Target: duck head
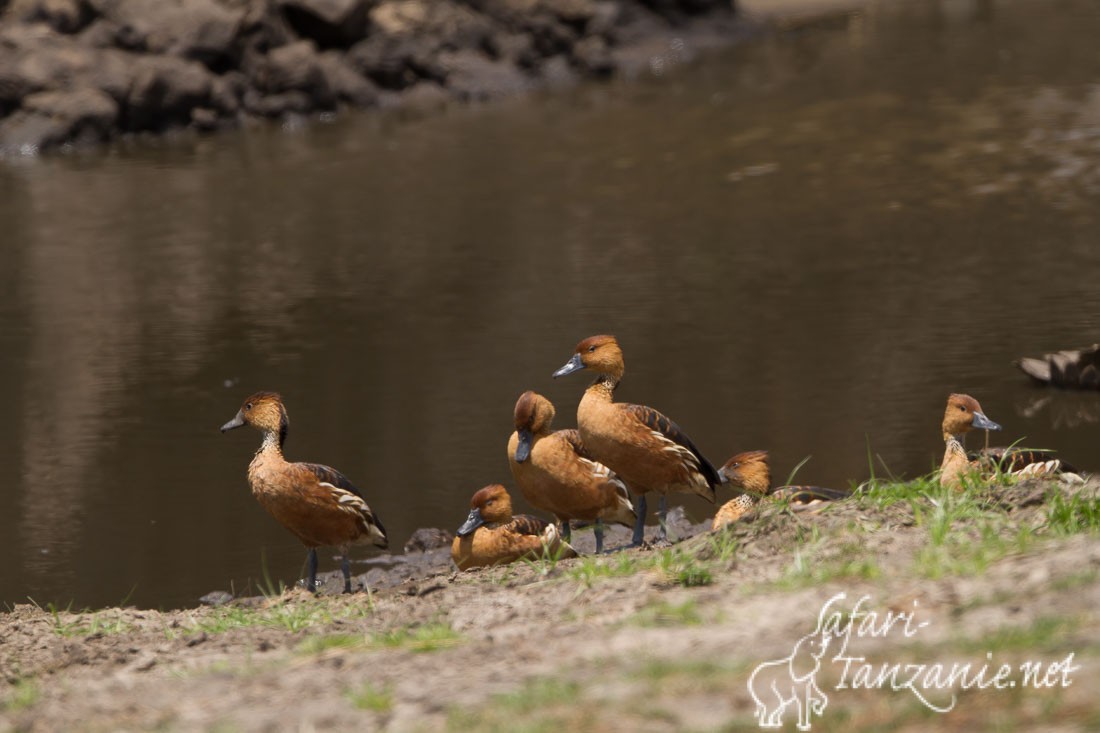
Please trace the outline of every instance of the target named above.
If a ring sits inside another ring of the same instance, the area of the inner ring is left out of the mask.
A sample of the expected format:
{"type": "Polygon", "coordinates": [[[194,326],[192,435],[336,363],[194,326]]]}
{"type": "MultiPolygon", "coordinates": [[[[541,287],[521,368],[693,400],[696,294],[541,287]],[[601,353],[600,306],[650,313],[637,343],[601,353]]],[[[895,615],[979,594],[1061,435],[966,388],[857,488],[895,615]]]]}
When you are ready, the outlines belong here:
{"type": "Polygon", "coordinates": [[[497,484],[484,487],[473,495],[470,503],[471,509],[466,521],[456,531],[457,536],[464,537],[471,535],[478,527],[487,524],[508,521],[512,515],[511,499],[504,486],[497,484]]]}
{"type": "Polygon", "coordinates": [[[514,458],[517,463],[522,463],[529,458],[534,436],[541,436],[549,433],[555,414],[555,408],[549,400],[541,395],[529,390],[525,392],[519,397],[514,410],[514,425],[518,438],[517,446],[514,458]]]}
{"type": "Polygon", "coordinates": [[[622,378],[625,369],[623,355],[615,337],[610,335],[597,335],[582,340],[577,346],[572,358],[564,365],[552,374],[553,378],[560,377],[586,368],[603,375],[611,376],[617,383],[622,378]]]}
{"type": "Polygon", "coordinates": [[[280,444],[285,440],[288,424],[287,413],[281,397],[278,393],[266,391],[260,391],[246,398],[235,417],[220,427],[222,433],[246,425],[251,425],[266,434],[278,434],[280,444]]]}
{"type": "Polygon", "coordinates": [[[942,426],[945,441],[954,438],[959,439],[972,429],[1000,430],[1001,426],[987,418],[977,400],[969,395],[961,394],[951,394],[948,398],[942,426]]]}
{"type": "Polygon", "coordinates": [[[756,450],[739,453],[733,456],[719,469],[718,473],[730,484],[743,490],[762,495],[769,493],[770,489],[770,472],[767,451],[756,450]]]}

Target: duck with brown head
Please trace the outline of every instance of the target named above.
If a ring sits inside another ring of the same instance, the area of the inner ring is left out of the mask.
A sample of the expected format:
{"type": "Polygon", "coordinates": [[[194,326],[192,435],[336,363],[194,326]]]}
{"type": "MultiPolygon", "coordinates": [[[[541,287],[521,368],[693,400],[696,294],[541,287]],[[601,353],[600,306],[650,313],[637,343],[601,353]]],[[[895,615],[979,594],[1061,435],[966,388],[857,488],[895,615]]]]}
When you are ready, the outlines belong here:
{"type": "Polygon", "coordinates": [[[665,498],[668,493],[690,493],[715,502],[715,487],[722,482],[717,471],[676,423],[651,407],[613,402],[614,392],[625,372],[623,355],[616,338],[607,334],[586,338],[578,344],[571,359],[552,375],[558,377],[586,369],[596,372],[596,378],[586,390],[578,408],[578,429],[584,446],[593,459],[609,467],[638,495],[636,506],[638,520],[635,526],[633,544],[642,545],[646,514],[646,493],[655,492],[662,496],[659,516],[664,533],[665,498]]]}
{"type": "Polygon", "coordinates": [[[976,399],[966,394],[951,394],[948,399],[942,426],[946,449],[940,473],[941,485],[957,489],[962,487],[964,474],[989,475],[996,471],[1016,476],[1058,476],[1067,481],[1080,482],[1084,480],[1073,466],[1059,458],[1054,451],[1014,446],[985,448],[974,452],[967,452],[964,447],[966,434],[973,429],[1000,430],[1001,426],[988,419],[976,399]]]}
{"type": "Polygon", "coordinates": [[[494,484],[485,487],[474,493],[470,503],[471,509],[466,520],[458,529],[452,544],[452,559],[459,570],[510,563],[521,558],[536,558],[547,552],[560,558],[575,557],[576,553],[570,545],[561,538],[554,525],[528,515],[513,516],[510,495],[502,485],[494,484]]]}
{"type": "Polygon", "coordinates": [[[976,428],[986,430],[1000,430],[1001,426],[988,418],[975,398],[965,394],[951,394],[948,398],[942,425],[943,436],[946,447],[940,471],[940,484],[948,488],[962,489],[965,474],[976,471],[976,465],[971,463],[964,446],[966,434],[976,428]]]}
{"type": "Polygon", "coordinates": [[[360,491],[341,473],[325,465],[286,461],[282,452],[288,429],[288,416],[281,397],[276,392],[256,392],[246,399],[235,416],[220,428],[223,433],[247,424],[257,429],[263,434],[262,444],[249,465],[248,478],[252,493],[265,509],[308,548],[308,570],[307,589],[315,593],[318,561],[316,547],[335,546],[341,549],[344,592],[351,592],[349,552],[350,545],[368,542],[379,548],[386,548],[388,543],[384,527],[365,501],[360,491]]]}
{"type": "Polygon", "coordinates": [[[514,409],[514,431],[508,440],[507,451],[511,471],[525,499],[537,508],[554,514],[561,525],[562,535],[566,541],[570,541],[570,520],[595,521],[596,553],[602,552],[603,544],[603,521],[611,522],[633,527],[637,519],[625,486],[607,467],[593,460],[587,455],[578,430],[551,430],[556,409],[548,399],[532,391],[526,391],[518,399],[514,409]]]}
{"type": "Polygon", "coordinates": [[[793,511],[808,511],[825,506],[827,502],[841,500],[851,496],[848,491],[806,485],[784,486],[772,490],[770,478],[769,457],[767,451],[756,450],[743,452],[732,456],[718,471],[730,486],[745,492],[721,506],[712,523],[712,530],[716,530],[733,523],[755,510],[765,496],[786,500],[793,511]]]}

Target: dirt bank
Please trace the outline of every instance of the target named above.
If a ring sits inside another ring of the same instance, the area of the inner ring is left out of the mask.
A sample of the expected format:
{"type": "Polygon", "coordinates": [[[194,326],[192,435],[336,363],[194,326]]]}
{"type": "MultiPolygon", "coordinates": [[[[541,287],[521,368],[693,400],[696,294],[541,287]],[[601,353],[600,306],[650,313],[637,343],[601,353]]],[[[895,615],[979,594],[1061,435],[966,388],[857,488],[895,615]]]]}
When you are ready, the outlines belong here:
{"type": "Polygon", "coordinates": [[[29,730],[469,730],[754,730],[753,703],[747,683],[756,664],[790,654],[794,643],[812,631],[822,605],[838,592],[847,593],[847,610],[863,594],[870,610],[918,613],[912,637],[897,633],[861,640],[860,652],[876,662],[1041,662],[1055,669],[1053,686],[960,691],[951,713],[934,713],[907,690],[837,688],[841,667],[835,662],[816,681],[829,692],[828,706],[812,726],[815,730],[1039,729],[1086,730],[1098,720],[1100,565],[1100,483],[1076,488],[1031,482],[955,496],[924,482],[881,486],[817,515],[793,514],[778,506],[720,535],[698,535],[675,546],[555,562],[545,561],[461,574],[442,573],[369,594],[310,597],[300,590],[223,606],[171,612],[119,609],[74,613],[21,605],[0,617],[0,729],[29,730]]]}
{"type": "Polygon", "coordinates": [[[0,154],[27,154],[70,143],[99,143],[125,133],[156,133],[178,128],[217,129],[257,119],[328,112],[344,107],[433,106],[449,100],[481,100],[589,78],[600,78],[678,63],[705,46],[729,43],[742,32],[730,0],[162,0],[0,0],[0,154]]]}

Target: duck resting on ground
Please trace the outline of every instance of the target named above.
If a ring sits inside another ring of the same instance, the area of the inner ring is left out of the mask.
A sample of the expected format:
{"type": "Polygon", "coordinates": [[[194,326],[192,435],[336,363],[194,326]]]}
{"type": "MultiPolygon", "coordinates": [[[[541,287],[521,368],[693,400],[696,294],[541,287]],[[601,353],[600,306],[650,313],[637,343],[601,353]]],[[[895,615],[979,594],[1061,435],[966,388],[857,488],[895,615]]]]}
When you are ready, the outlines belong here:
{"type": "Polygon", "coordinates": [[[511,471],[525,499],[537,508],[554,514],[561,526],[561,534],[566,541],[570,541],[570,520],[595,521],[596,553],[603,550],[603,521],[634,527],[637,518],[624,484],[605,466],[591,459],[586,453],[577,430],[551,431],[555,408],[548,399],[532,391],[526,391],[519,398],[514,409],[514,431],[508,440],[507,451],[511,471]]]}
{"type": "Polygon", "coordinates": [[[340,549],[345,594],[351,592],[349,549],[352,544],[369,543],[384,550],[389,545],[383,525],[367,504],[361,492],[343,474],[325,465],[286,461],[282,452],[288,429],[288,416],[281,397],[275,392],[260,391],[247,398],[235,416],[221,427],[222,433],[249,424],[263,433],[262,444],[248,467],[248,479],[253,495],[266,510],[308,548],[308,576],[305,587],[311,592],[316,592],[317,546],[334,546],[340,549]]]}
{"type": "Polygon", "coordinates": [[[717,512],[712,523],[712,530],[716,530],[737,521],[755,509],[765,496],[788,501],[793,511],[810,511],[824,506],[826,502],[844,499],[852,495],[849,491],[813,486],[783,486],[773,490],[771,486],[768,452],[757,450],[739,453],[730,458],[718,471],[730,485],[745,492],[725,503],[717,512]]]}
{"type": "Polygon", "coordinates": [[[940,471],[940,484],[948,488],[962,489],[964,475],[989,476],[996,470],[1018,477],[1059,475],[1070,481],[1081,480],[1074,469],[1055,457],[1051,451],[1012,447],[1006,448],[999,447],[984,449],[975,453],[967,453],[964,446],[966,434],[975,428],[993,431],[1001,430],[1001,426],[986,417],[978,401],[971,396],[963,394],[951,394],[948,398],[942,425],[943,436],[946,444],[944,456],[940,471]]]}
{"type": "Polygon", "coordinates": [[[655,492],[661,495],[659,514],[662,536],[665,530],[666,496],[670,493],[688,493],[703,497],[713,503],[716,497],[715,488],[722,481],[717,471],[676,423],[651,407],[614,402],[614,393],[625,372],[623,354],[614,336],[598,335],[581,340],[568,362],[552,374],[555,378],[589,368],[597,377],[586,390],[579,404],[577,419],[579,433],[586,450],[593,459],[607,466],[637,494],[636,509],[637,515],[632,544],[642,545],[647,510],[646,493],[655,492]]]}
{"type": "Polygon", "coordinates": [[[484,487],[475,493],[470,502],[471,509],[466,520],[457,531],[452,543],[451,556],[459,570],[510,563],[521,558],[536,558],[546,553],[562,558],[576,557],[576,551],[560,537],[555,525],[528,515],[513,516],[510,495],[502,485],[495,484],[484,487]]]}

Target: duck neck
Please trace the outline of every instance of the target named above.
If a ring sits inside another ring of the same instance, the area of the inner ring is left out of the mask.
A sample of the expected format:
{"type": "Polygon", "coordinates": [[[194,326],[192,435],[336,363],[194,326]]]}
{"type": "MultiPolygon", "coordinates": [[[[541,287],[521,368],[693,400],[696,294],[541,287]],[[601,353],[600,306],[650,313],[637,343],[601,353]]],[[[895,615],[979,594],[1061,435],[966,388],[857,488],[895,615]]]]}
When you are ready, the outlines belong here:
{"type": "Polygon", "coordinates": [[[272,430],[265,430],[263,434],[263,439],[260,447],[257,451],[256,456],[283,458],[282,447],[286,437],[286,430],[282,429],[278,431],[272,430]]]}
{"type": "Polygon", "coordinates": [[[618,384],[618,379],[611,375],[607,374],[600,374],[586,390],[589,394],[601,400],[609,402],[613,401],[614,392],[618,384]]]}
{"type": "Polygon", "coordinates": [[[943,432],[943,437],[946,445],[953,442],[957,443],[960,447],[965,448],[965,433],[954,434],[945,429],[943,432]]]}

